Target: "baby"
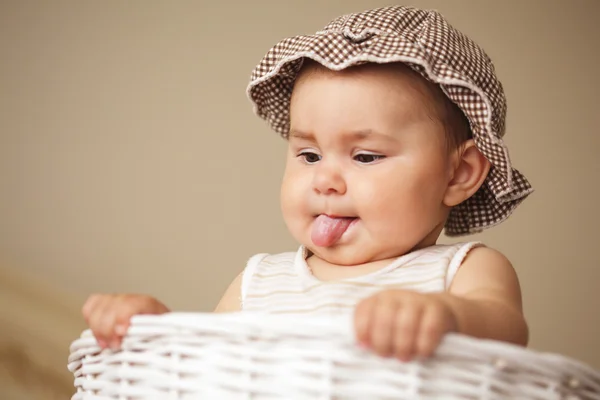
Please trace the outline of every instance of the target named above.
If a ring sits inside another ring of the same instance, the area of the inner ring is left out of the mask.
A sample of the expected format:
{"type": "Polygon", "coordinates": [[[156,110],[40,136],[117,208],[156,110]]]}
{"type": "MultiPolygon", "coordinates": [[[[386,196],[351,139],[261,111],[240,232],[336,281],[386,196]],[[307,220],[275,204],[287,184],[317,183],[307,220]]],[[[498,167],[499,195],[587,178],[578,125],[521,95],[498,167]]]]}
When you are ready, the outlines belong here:
{"type": "MultiPolygon", "coordinates": [[[[357,342],[382,356],[394,356],[403,361],[431,356],[447,331],[527,345],[528,329],[522,310],[520,286],[512,264],[499,252],[474,241],[445,246],[436,243],[444,228],[449,237],[474,233],[502,222],[532,190],[526,179],[512,166],[503,140],[506,105],[501,85],[496,78],[493,65],[482,49],[454,28],[437,12],[404,7],[386,7],[337,18],[316,34],[285,39],[270,50],[253,72],[248,92],[257,114],[288,141],[287,160],[281,190],[282,215],[291,234],[301,244],[297,252],[254,255],[228,288],[216,308],[216,312],[246,311],[332,315],[353,313],[357,342]]],[[[170,310],[157,299],[142,295],[92,295],[83,306],[84,317],[102,347],[118,347],[133,314],[163,314],[170,310]]]]}

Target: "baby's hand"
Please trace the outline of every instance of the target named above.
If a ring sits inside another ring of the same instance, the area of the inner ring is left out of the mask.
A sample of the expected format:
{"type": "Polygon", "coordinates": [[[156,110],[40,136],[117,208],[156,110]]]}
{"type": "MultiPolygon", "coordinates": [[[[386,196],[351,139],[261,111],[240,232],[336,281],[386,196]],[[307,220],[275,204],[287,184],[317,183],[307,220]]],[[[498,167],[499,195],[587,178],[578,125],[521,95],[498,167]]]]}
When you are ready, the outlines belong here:
{"type": "Polygon", "coordinates": [[[415,292],[402,290],[385,290],[360,302],[356,307],[354,320],[357,338],[360,344],[371,349],[381,356],[394,356],[403,361],[408,361],[414,357],[428,357],[434,352],[445,333],[457,330],[457,323],[455,315],[450,307],[439,294],[423,294],[415,292]]]}
{"type": "Polygon", "coordinates": [[[170,311],[164,304],[149,296],[132,294],[109,294],[107,295],[93,295],[88,298],[82,309],[83,315],[88,325],[92,331],[101,348],[109,347],[115,349],[119,347],[123,337],[126,333],[129,326],[130,318],[137,314],[162,314],[170,311]]]}

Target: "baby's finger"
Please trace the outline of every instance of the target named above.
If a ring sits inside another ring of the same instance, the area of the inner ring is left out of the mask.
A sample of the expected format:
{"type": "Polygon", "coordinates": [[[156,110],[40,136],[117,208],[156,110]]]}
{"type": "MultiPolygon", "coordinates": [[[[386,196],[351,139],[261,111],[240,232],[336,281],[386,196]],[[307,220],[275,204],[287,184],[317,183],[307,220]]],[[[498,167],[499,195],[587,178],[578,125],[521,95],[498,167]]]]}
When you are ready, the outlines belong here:
{"type": "Polygon", "coordinates": [[[103,341],[106,347],[114,348],[116,344],[114,340],[116,336],[114,332],[115,323],[116,319],[117,307],[114,297],[113,297],[104,303],[102,309],[99,313],[95,328],[97,332],[97,336],[103,341]]]}
{"type": "Polygon", "coordinates": [[[83,306],[81,311],[83,316],[87,323],[89,323],[89,320],[91,316],[98,304],[102,301],[103,297],[102,295],[97,294],[93,294],[88,297],[83,306]]]}
{"type": "Polygon", "coordinates": [[[106,309],[103,315],[102,322],[101,331],[106,340],[108,346],[112,349],[118,348],[120,344],[120,338],[116,335],[115,330],[117,314],[117,310],[115,308],[113,302],[112,306],[106,309]]]}
{"type": "Polygon", "coordinates": [[[125,335],[129,327],[131,319],[133,316],[141,313],[144,307],[136,302],[123,304],[119,309],[116,315],[115,322],[115,326],[114,330],[115,334],[121,338],[125,335]]]}
{"type": "Polygon", "coordinates": [[[394,299],[380,295],[377,299],[377,303],[373,310],[369,330],[371,348],[378,354],[385,357],[393,354],[393,341],[395,318],[396,314],[398,311],[398,306],[394,299]]]}
{"type": "Polygon", "coordinates": [[[160,304],[153,299],[146,296],[141,296],[137,295],[133,296],[129,295],[124,295],[119,297],[119,306],[116,312],[114,324],[114,333],[116,337],[114,340],[114,345],[120,346],[122,339],[126,334],[133,316],[140,314],[153,314],[156,308],[155,303],[160,304]]]}
{"type": "Polygon", "coordinates": [[[357,340],[361,345],[365,347],[369,347],[370,345],[369,329],[371,322],[371,318],[376,301],[375,298],[371,297],[363,300],[359,302],[355,309],[354,319],[355,331],[356,336],[357,340]]]}
{"type": "Polygon", "coordinates": [[[398,312],[396,314],[394,330],[393,347],[395,357],[406,362],[411,360],[411,359],[417,351],[417,337],[419,329],[420,320],[422,316],[422,308],[414,306],[409,304],[405,306],[398,312]]]}
{"type": "Polygon", "coordinates": [[[419,357],[427,358],[432,355],[439,344],[443,335],[446,330],[444,322],[445,315],[443,309],[439,307],[428,307],[425,311],[419,328],[417,348],[417,353],[419,357]]]}
{"type": "Polygon", "coordinates": [[[121,338],[125,336],[129,327],[129,320],[128,320],[124,318],[117,318],[116,324],[115,327],[115,334],[119,337],[121,338]]]}
{"type": "Polygon", "coordinates": [[[111,300],[109,296],[101,296],[96,302],[96,303],[88,318],[88,325],[96,339],[100,347],[103,348],[107,347],[107,339],[103,328],[103,324],[104,314],[107,307],[111,300]]]}

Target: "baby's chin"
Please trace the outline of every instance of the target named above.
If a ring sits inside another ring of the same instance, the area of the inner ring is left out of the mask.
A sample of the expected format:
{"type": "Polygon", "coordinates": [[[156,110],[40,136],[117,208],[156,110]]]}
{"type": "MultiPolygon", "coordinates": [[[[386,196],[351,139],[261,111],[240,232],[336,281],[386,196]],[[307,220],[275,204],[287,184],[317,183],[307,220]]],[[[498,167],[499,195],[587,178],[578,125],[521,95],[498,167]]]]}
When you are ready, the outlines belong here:
{"type": "Polygon", "coordinates": [[[391,258],[395,258],[395,256],[390,257],[382,254],[378,255],[377,253],[369,254],[369,252],[365,252],[363,246],[353,245],[336,245],[325,247],[320,247],[310,243],[305,245],[308,251],[308,256],[314,256],[330,264],[338,266],[348,266],[348,267],[387,260],[391,258]]]}

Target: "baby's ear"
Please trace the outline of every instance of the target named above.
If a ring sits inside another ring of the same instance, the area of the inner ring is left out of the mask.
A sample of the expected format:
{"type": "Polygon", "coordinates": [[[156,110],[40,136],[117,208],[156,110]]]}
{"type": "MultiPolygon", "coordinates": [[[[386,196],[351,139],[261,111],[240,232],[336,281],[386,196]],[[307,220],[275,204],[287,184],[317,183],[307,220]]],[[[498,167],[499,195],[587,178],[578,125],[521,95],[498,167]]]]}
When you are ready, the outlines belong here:
{"type": "Polygon", "coordinates": [[[453,169],[453,174],[448,186],[444,199],[444,204],[449,207],[456,206],[471,197],[478,190],[485,180],[490,169],[491,164],[479,150],[472,139],[467,141],[455,151],[454,156],[453,169]]]}

